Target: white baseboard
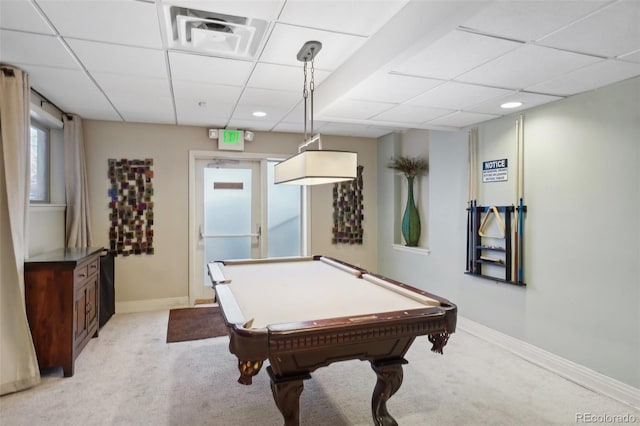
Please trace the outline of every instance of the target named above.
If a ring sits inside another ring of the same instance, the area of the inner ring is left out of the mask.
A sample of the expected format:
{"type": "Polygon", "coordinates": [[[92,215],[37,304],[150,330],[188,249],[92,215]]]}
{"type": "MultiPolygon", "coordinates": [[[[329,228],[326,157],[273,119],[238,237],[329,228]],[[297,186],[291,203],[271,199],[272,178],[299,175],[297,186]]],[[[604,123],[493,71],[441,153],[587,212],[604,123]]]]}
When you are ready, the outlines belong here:
{"type": "Polygon", "coordinates": [[[577,384],[626,404],[636,409],[640,409],[640,389],[631,386],[549,352],[475,322],[466,318],[458,317],[457,325],[462,330],[498,346],[530,362],[548,370],[577,384]]]}
{"type": "Polygon", "coordinates": [[[116,302],[115,308],[116,313],[130,313],[160,310],[168,310],[172,308],[187,307],[189,306],[189,297],[177,297],[175,298],[151,299],[123,302],[116,302]]]}

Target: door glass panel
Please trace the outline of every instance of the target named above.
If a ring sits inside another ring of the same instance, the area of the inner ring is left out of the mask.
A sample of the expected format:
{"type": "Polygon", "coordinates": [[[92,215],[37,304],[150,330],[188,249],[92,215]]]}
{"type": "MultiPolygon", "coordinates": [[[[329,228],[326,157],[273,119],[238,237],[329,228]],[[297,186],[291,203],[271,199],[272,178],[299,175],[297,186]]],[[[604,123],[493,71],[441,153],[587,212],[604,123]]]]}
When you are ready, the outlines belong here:
{"type": "Polygon", "coordinates": [[[206,263],[210,261],[239,258],[251,258],[252,239],[248,234],[252,234],[252,170],[236,168],[204,168],[204,219],[203,227],[205,250],[205,280],[206,276],[206,263]]]}
{"type": "MultiPolygon", "coordinates": [[[[215,238],[209,238],[205,243],[205,255],[208,262],[235,259],[251,259],[251,237],[247,236],[245,237],[231,237],[227,238],[223,237],[215,238]]],[[[205,264],[205,282],[209,285],[211,284],[205,264]]]]}
{"type": "Polygon", "coordinates": [[[300,187],[291,185],[278,185],[274,184],[274,167],[277,162],[268,162],[268,169],[268,257],[275,257],[298,256],[301,254],[301,192],[300,187]]]}

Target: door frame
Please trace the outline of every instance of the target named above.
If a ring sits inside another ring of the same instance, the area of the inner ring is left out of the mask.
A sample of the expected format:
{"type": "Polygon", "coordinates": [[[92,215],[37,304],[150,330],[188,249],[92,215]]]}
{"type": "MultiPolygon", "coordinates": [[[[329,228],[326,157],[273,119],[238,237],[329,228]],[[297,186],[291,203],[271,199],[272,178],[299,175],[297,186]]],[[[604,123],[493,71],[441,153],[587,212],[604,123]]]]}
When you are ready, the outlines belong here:
{"type": "MultiPolygon", "coordinates": [[[[188,291],[189,305],[194,306],[196,299],[196,286],[201,285],[197,264],[197,257],[196,245],[199,240],[199,224],[197,220],[196,205],[196,160],[212,160],[217,159],[238,160],[259,161],[263,163],[270,160],[275,161],[283,160],[288,156],[280,154],[250,153],[241,152],[189,150],[188,189],[189,199],[188,228],[188,282],[188,291]]],[[[311,217],[310,206],[310,191],[308,186],[302,192],[302,218],[303,228],[301,233],[302,239],[302,255],[309,253],[311,245],[310,230],[311,217]]],[[[261,221],[263,225],[263,233],[267,222],[267,212],[265,208],[267,189],[267,167],[261,167],[261,201],[261,221]]],[[[266,256],[268,241],[265,239],[262,245],[262,256],[266,256]]]]}

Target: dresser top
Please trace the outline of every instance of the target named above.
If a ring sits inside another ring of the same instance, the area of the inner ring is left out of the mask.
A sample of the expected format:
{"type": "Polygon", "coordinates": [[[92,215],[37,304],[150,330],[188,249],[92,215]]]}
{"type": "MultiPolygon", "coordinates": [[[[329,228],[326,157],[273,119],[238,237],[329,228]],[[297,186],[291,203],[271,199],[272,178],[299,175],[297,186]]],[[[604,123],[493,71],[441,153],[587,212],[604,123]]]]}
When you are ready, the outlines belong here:
{"type": "Polygon", "coordinates": [[[32,263],[59,262],[70,262],[75,263],[89,256],[98,254],[104,249],[101,247],[86,247],[84,248],[62,249],[58,249],[42,253],[38,255],[25,259],[25,264],[32,263]]]}

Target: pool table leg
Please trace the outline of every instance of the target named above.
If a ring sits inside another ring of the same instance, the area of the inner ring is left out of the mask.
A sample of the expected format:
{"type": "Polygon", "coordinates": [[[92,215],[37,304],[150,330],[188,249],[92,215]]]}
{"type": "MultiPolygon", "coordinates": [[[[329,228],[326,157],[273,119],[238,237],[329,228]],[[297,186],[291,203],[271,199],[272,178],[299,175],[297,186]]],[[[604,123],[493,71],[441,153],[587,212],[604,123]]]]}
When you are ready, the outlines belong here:
{"type": "Polygon", "coordinates": [[[397,426],[398,424],[395,420],[389,413],[386,406],[388,399],[395,394],[402,384],[403,378],[403,372],[402,365],[409,363],[404,358],[385,360],[370,360],[372,368],[377,376],[377,382],[374,389],[372,399],[372,413],[375,426],[397,426]]]}
{"type": "Polygon", "coordinates": [[[267,371],[271,379],[271,389],[276,405],[284,417],[285,426],[299,426],[299,399],[304,387],[303,380],[310,379],[311,375],[307,373],[291,376],[277,376],[269,366],[267,371]]]}

